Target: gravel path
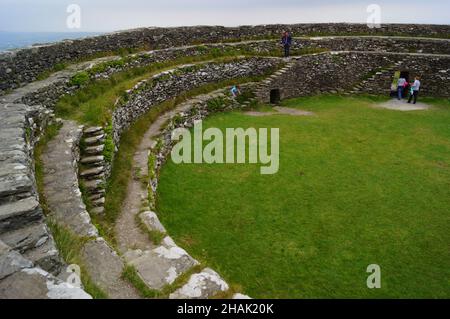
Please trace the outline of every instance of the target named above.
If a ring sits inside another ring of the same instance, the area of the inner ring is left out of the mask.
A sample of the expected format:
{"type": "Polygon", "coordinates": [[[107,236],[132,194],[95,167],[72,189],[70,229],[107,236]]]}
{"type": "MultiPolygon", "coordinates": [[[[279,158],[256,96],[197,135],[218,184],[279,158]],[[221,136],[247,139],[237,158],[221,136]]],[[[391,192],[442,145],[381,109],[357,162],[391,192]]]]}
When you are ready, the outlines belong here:
{"type": "Polygon", "coordinates": [[[311,116],[315,114],[313,112],[305,111],[293,108],[281,107],[277,106],[272,108],[277,112],[267,112],[251,111],[245,112],[245,114],[250,116],[259,117],[277,115],[281,115],[302,116],[311,116]]]}
{"type": "Polygon", "coordinates": [[[427,104],[419,102],[415,104],[409,103],[408,104],[406,100],[401,100],[393,99],[389,101],[384,103],[376,104],[376,108],[377,107],[393,110],[404,111],[411,111],[426,110],[430,108],[431,106],[427,104]]]}

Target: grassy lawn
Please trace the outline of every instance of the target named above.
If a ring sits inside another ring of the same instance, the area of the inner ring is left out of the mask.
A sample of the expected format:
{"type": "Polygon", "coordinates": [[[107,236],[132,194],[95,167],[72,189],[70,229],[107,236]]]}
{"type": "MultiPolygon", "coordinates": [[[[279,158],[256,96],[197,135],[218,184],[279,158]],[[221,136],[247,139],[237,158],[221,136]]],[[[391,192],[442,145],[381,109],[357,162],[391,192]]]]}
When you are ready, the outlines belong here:
{"type": "Polygon", "coordinates": [[[216,115],[204,121],[204,127],[280,128],[280,170],[277,175],[261,176],[258,165],[175,165],[170,159],[162,170],[158,198],[158,210],[163,223],[177,242],[195,257],[218,270],[227,281],[241,286],[244,292],[255,298],[383,298],[450,297],[450,115],[450,101],[430,101],[434,108],[427,111],[401,112],[370,107],[373,99],[323,96],[286,101],[284,105],[315,112],[316,116],[308,117],[283,116],[251,117],[238,112],[216,115]],[[380,264],[382,273],[382,289],[369,290],[366,285],[366,267],[371,264],[380,264]]]}

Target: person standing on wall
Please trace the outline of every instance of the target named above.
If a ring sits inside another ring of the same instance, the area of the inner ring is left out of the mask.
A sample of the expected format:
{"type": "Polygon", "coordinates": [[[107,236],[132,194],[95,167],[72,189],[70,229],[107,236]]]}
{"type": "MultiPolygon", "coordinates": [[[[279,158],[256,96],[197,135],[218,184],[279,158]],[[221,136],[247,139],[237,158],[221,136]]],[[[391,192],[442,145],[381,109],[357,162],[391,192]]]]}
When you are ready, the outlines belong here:
{"type": "Polygon", "coordinates": [[[292,42],[292,38],[290,32],[286,31],[287,32],[284,32],[282,37],[282,41],[281,41],[284,48],[284,54],[285,58],[288,58],[290,55],[290,49],[292,42]]]}
{"type": "Polygon", "coordinates": [[[421,83],[420,78],[421,77],[417,76],[416,75],[414,83],[411,86],[411,93],[409,98],[408,103],[412,103],[411,102],[413,98],[414,100],[413,104],[416,104],[418,95],[420,90],[421,83]]]}

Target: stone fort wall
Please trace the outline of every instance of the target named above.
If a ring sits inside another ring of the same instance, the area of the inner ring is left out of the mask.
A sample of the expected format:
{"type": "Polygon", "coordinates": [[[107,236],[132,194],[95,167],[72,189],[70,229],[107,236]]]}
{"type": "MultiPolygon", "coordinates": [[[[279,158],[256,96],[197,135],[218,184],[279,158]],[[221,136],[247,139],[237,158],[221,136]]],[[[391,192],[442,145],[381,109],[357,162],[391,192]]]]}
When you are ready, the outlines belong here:
{"type": "Polygon", "coordinates": [[[290,98],[325,93],[362,93],[389,96],[395,71],[408,72],[410,82],[416,76],[420,76],[422,81],[421,96],[450,97],[450,55],[421,55],[413,54],[345,51],[303,56],[296,58],[296,62],[290,70],[282,75],[275,77],[265,84],[265,88],[258,92],[259,99],[264,102],[270,102],[270,91],[279,90],[280,99],[290,98]]]}
{"type": "Polygon", "coordinates": [[[38,46],[0,54],[0,93],[13,89],[35,80],[38,75],[47,70],[51,70],[55,65],[59,63],[85,59],[94,55],[109,52],[115,52],[119,49],[139,49],[143,48],[152,49],[166,48],[201,43],[212,43],[250,39],[258,39],[271,37],[276,38],[285,30],[290,30],[294,36],[311,35],[381,35],[449,38],[450,30],[450,25],[415,25],[387,24],[378,29],[370,29],[364,24],[353,24],[340,23],[336,24],[311,24],[277,25],[245,26],[230,28],[216,26],[212,27],[205,26],[193,27],[161,28],[145,28],[120,32],[77,40],[70,40],[47,45],[38,46]]]}

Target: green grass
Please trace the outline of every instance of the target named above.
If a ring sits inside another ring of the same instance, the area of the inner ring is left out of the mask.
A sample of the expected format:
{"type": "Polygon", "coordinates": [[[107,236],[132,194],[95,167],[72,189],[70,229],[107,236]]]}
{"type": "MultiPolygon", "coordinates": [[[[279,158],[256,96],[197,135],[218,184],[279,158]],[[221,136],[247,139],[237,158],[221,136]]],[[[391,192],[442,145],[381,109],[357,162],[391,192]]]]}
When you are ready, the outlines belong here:
{"type": "Polygon", "coordinates": [[[244,293],[257,298],[450,298],[450,293],[450,232],[450,101],[421,99],[433,105],[433,109],[427,111],[401,112],[370,107],[383,98],[347,98],[336,96],[320,96],[285,101],[284,105],[314,112],[316,116],[306,117],[283,116],[250,117],[238,112],[215,115],[204,121],[203,127],[280,128],[280,172],[271,176],[260,175],[258,165],[176,165],[170,160],[162,169],[157,201],[158,213],[169,234],[195,257],[220,272],[228,282],[241,285],[244,293]],[[366,288],[367,268],[371,264],[380,264],[382,273],[382,288],[373,290],[366,288]]]}
{"type": "MultiPolygon", "coordinates": [[[[57,103],[55,107],[56,115],[66,119],[71,119],[83,124],[92,125],[107,125],[110,121],[112,113],[118,100],[124,96],[125,91],[131,88],[139,82],[150,77],[155,74],[182,64],[193,63],[198,63],[203,61],[228,62],[235,58],[237,53],[228,52],[230,56],[217,56],[213,54],[209,54],[191,57],[183,57],[170,61],[158,63],[154,63],[148,66],[133,68],[113,75],[108,79],[100,80],[90,83],[73,94],[63,96],[57,103]]],[[[73,79],[74,83],[81,84],[86,82],[86,73],[80,73],[77,77],[73,79]]]]}
{"type": "MultiPolygon", "coordinates": [[[[65,69],[72,65],[83,62],[110,56],[119,56],[124,57],[131,54],[149,50],[149,46],[142,46],[144,47],[132,48],[120,48],[116,50],[112,51],[106,51],[94,53],[80,58],[71,60],[69,61],[65,61],[57,63],[52,67],[39,73],[36,78],[38,81],[43,80],[47,78],[54,73],[65,69]]],[[[114,63],[113,61],[108,63],[114,63]]]]}
{"type": "Polygon", "coordinates": [[[43,71],[43,72],[39,74],[36,78],[37,81],[43,80],[47,78],[54,73],[57,72],[61,71],[67,68],[67,63],[56,63],[51,69],[43,71]]]}
{"type": "Polygon", "coordinates": [[[133,171],[133,156],[144,134],[151,124],[161,114],[174,108],[179,104],[188,99],[194,96],[207,93],[234,84],[257,81],[261,80],[264,77],[254,77],[238,78],[205,85],[179,95],[175,99],[169,100],[151,108],[152,109],[139,119],[127,130],[122,134],[121,138],[120,147],[114,158],[112,171],[106,187],[105,206],[105,217],[97,216],[93,218],[100,228],[104,230],[104,236],[108,238],[113,243],[115,242],[114,235],[114,225],[121,211],[122,205],[126,197],[129,182],[132,177],[133,171]]]}

